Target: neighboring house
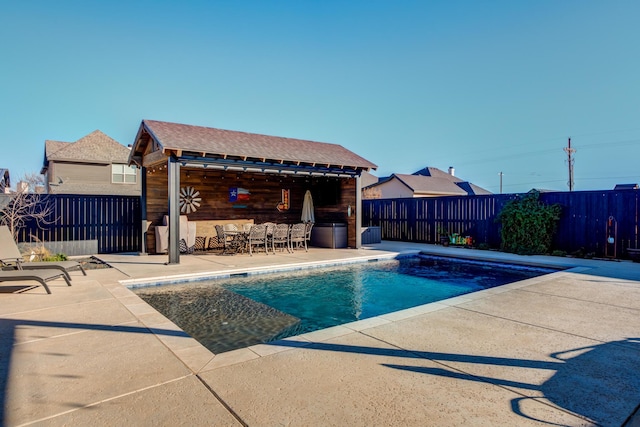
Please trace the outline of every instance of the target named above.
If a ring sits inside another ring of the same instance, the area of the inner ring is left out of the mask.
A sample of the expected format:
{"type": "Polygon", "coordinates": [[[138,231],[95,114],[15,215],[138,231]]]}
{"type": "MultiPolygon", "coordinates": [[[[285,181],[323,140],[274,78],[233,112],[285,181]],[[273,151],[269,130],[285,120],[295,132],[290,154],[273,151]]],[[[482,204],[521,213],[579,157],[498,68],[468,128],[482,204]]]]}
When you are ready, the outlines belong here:
{"type": "Polygon", "coordinates": [[[10,193],[10,176],[9,169],[0,168],[0,193],[10,193]]]}
{"type": "Polygon", "coordinates": [[[368,187],[379,182],[379,178],[376,176],[367,171],[363,171],[361,174],[361,187],[363,188],[368,187]]]}
{"type": "Polygon", "coordinates": [[[122,145],[99,130],[97,130],[72,143],[49,140],[45,141],[45,156],[41,174],[45,176],[46,193],[53,194],[119,195],[141,195],[140,170],[133,166],[128,165],[130,149],[122,145]]]}
{"type": "Polygon", "coordinates": [[[492,194],[490,192],[478,186],[463,180],[455,176],[453,168],[450,168],[448,173],[433,167],[427,167],[412,174],[393,174],[389,177],[380,179],[378,183],[373,184],[363,189],[363,198],[380,198],[384,199],[393,198],[426,197],[472,195],[492,194]]]}
{"type": "Polygon", "coordinates": [[[639,187],[637,183],[633,183],[635,184],[619,184],[615,185],[614,190],[621,190],[638,189],[639,187]]]}

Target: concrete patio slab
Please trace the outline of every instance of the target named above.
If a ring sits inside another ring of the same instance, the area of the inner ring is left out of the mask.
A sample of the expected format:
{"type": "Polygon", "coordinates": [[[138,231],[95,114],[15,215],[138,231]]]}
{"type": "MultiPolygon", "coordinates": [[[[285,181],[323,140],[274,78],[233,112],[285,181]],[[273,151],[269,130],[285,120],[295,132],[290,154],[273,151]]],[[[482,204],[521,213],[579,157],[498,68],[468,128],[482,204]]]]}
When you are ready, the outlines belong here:
{"type": "Polygon", "coordinates": [[[385,241],[359,250],[312,249],[292,254],[223,256],[211,255],[181,256],[180,265],[165,265],[167,256],[101,255],[114,268],[88,271],[88,277],[73,275],[72,286],[53,283],[51,296],[37,287],[20,294],[0,293],[0,389],[2,400],[0,423],[8,426],[39,425],[415,425],[565,425],[640,426],[640,369],[640,263],[533,256],[524,257],[496,252],[385,241]],[[126,287],[146,282],[189,280],[205,276],[332,265],[389,257],[421,251],[449,256],[563,267],[570,270],[444,301],[274,342],[214,355],[126,287]]]}
{"type": "MultiPolygon", "coordinates": [[[[14,344],[9,366],[11,374],[5,396],[6,420],[8,425],[17,425],[65,412],[72,408],[80,408],[100,401],[191,374],[182,362],[176,358],[139,322],[126,325],[107,327],[102,330],[86,330],[81,333],[62,336],[21,344],[14,344]]],[[[20,327],[16,324],[16,335],[20,335],[20,327]]]]}
{"type": "Polygon", "coordinates": [[[99,425],[126,426],[138,426],[142,425],[157,426],[205,426],[210,425],[236,427],[242,425],[211,393],[194,375],[133,392],[74,410],[37,422],[42,426],[94,426],[99,425]],[[190,396],[190,399],[178,400],[175,396],[190,396]]]}
{"type": "Polygon", "coordinates": [[[552,330],[556,330],[570,334],[590,338],[604,342],[617,341],[638,337],[640,333],[640,318],[638,310],[596,302],[540,293],[527,288],[499,294],[489,298],[476,300],[465,304],[460,307],[496,317],[506,318],[517,322],[536,325],[552,330]],[[521,307],[521,310],[513,310],[513,307],[521,307]]]}
{"type": "MultiPolygon", "coordinates": [[[[201,376],[216,392],[249,425],[505,425],[539,425],[509,410],[509,402],[521,396],[501,387],[478,382],[462,382],[453,376],[432,375],[421,373],[439,369],[439,365],[404,350],[357,333],[342,337],[220,369],[203,372],[201,376]],[[397,366],[409,366],[413,369],[401,370],[397,366]]],[[[537,402],[527,402],[528,416],[563,425],[577,425],[581,420],[565,412],[537,402]]]]}
{"type": "MultiPolygon", "coordinates": [[[[365,331],[368,335],[410,351],[418,356],[432,360],[440,365],[438,369],[417,371],[432,375],[452,376],[469,382],[484,381],[513,390],[517,394],[546,403],[597,423],[620,426],[640,401],[640,378],[635,374],[640,350],[640,340],[630,348],[615,341],[606,343],[529,324],[521,323],[468,310],[458,307],[432,315],[424,316],[365,331]]],[[[416,371],[411,365],[396,368],[416,371]]],[[[519,311],[521,306],[510,306],[510,310],[519,311]]]]}

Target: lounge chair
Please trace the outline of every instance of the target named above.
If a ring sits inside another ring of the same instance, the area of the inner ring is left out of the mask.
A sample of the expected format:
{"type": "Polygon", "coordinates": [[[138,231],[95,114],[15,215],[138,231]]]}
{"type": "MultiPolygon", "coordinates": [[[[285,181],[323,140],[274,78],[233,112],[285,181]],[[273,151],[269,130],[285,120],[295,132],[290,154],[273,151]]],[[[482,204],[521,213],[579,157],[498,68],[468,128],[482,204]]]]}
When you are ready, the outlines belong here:
{"type": "Polygon", "coordinates": [[[4,268],[11,267],[20,270],[35,270],[40,269],[53,270],[61,270],[65,276],[65,280],[72,280],[69,271],[80,270],[86,277],[86,272],[80,263],[73,261],[39,262],[24,262],[23,257],[14,240],[7,226],[0,226],[0,263],[4,268]]]}
{"type": "Polygon", "coordinates": [[[48,294],[52,293],[46,282],[60,278],[63,278],[66,282],[68,286],[71,286],[67,273],[58,269],[40,269],[31,271],[19,270],[4,270],[0,271],[0,282],[19,281],[23,282],[26,281],[37,281],[43,286],[48,294]]]}

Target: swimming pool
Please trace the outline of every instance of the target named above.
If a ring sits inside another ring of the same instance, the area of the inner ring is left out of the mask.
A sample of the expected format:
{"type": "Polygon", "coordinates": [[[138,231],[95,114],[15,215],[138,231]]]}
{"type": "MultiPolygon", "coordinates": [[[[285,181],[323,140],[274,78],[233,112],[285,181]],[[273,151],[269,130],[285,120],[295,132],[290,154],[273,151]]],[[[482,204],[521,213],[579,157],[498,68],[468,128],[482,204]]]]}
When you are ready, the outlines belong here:
{"type": "Polygon", "coordinates": [[[352,264],[341,266],[256,275],[252,276],[140,288],[133,290],[143,299],[214,353],[218,353],[384,314],[558,271],[550,268],[519,266],[421,255],[390,260],[352,264]]]}

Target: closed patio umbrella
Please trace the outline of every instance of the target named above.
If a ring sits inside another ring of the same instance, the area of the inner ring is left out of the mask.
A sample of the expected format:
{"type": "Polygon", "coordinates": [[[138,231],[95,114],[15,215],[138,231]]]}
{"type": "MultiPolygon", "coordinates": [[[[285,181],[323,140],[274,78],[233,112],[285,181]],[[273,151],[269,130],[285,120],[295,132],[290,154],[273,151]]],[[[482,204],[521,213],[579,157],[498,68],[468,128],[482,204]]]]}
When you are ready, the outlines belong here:
{"type": "Polygon", "coordinates": [[[302,222],[315,222],[314,210],[312,197],[311,192],[307,190],[304,197],[301,218],[302,222]]]}

